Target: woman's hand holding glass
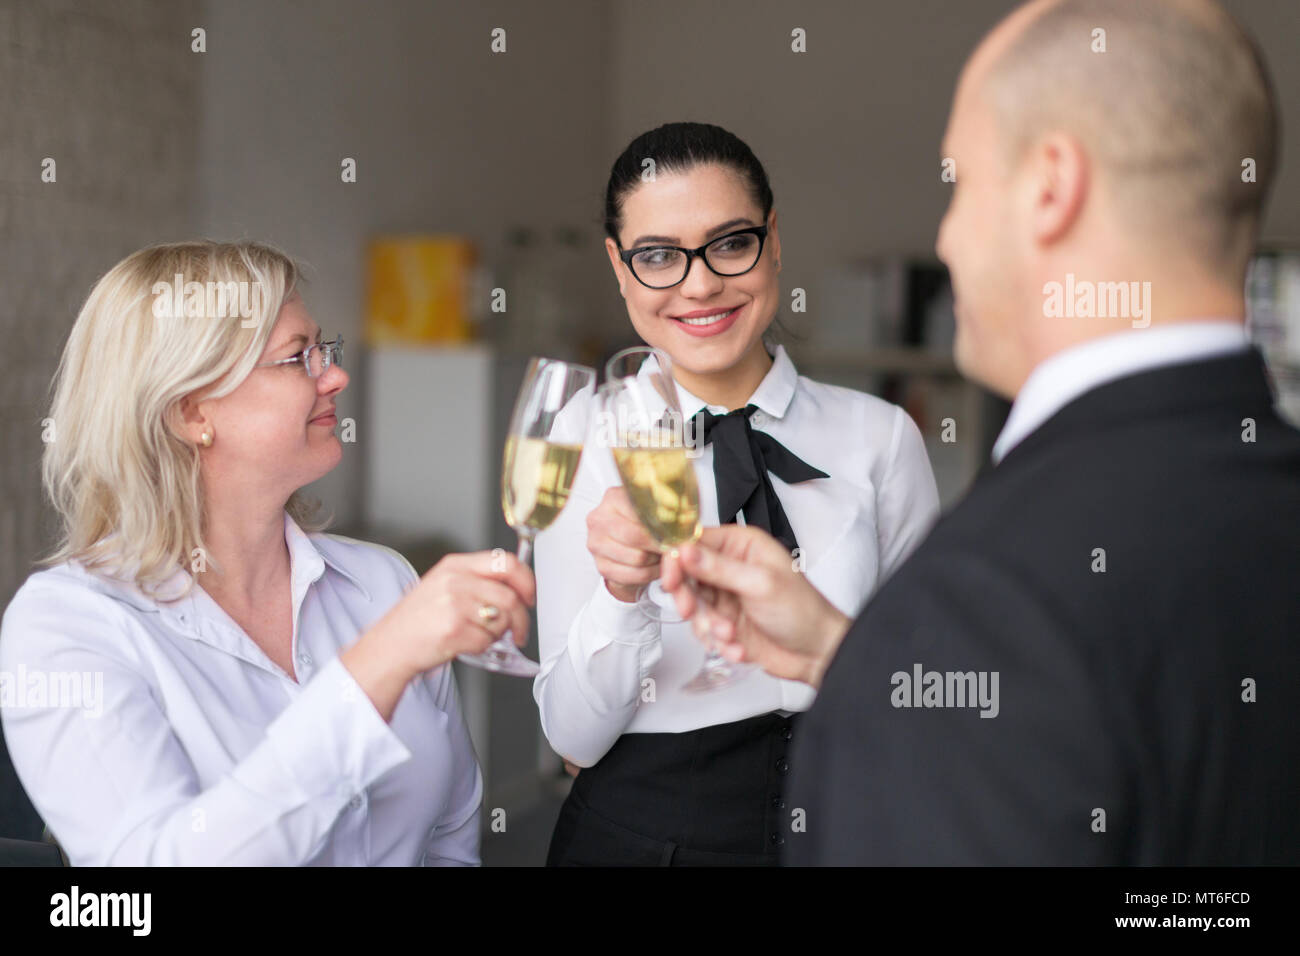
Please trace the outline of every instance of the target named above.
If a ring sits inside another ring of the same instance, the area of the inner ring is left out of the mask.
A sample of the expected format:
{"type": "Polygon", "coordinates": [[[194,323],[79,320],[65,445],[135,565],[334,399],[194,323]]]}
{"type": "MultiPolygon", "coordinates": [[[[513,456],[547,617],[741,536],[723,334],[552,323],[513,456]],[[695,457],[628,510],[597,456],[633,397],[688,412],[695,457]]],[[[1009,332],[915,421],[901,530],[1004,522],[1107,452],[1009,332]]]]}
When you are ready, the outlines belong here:
{"type": "Polygon", "coordinates": [[[517,645],[525,642],[529,633],[529,608],[536,603],[536,586],[532,570],[508,552],[484,552],[448,555],[434,565],[396,605],[340,657],[384,718],[388,720],[408,681],[463,654],[479,654],[510,630],[517,645]],[[483,608],[495,608],[496,614],[484,615],[483,608]]]}
{"type": "MultiPolygon", "coordinates": [[[[519,563],[526,566],[531,555],[535,536],[554,522],[568,502],[582,456],[581,437],[585,432],[590,403],[586,400],[574,401],[594,389],[595,373],[591,368],[558,360],[535,357],[530,360],[513,411],[504,450],[501,491],[503,514],[508,524],[516,531],[518,542],[516,557],[519,563]]],[[[498,639],[481,652],[459,654],[460,661],[498,673],[521,677],[535,677],[540,671],[539,665],[521,653],[520,631],[513,630],[498,639]]],[[[493,611],[496,607],[484,604],[482,611],[493,611]]]]}
{"type": "MultiPolygon", "coordinates": [[[[612,442],[610,448],[626,497],[649,540],[662,556],[675,554],[678,548],[697,540],[701,533],[700,498],[691,455],[693,447],[679,402],[669,356],[658,349],[635,347],[616,353],[606,365],[606,382],[601,391],[602,414],[612,442]]],[[[699,672],[682,688],[689,691],[707,691],[727,686],[747,676],[754,668],[726,661],[711,645],[699,672]]],[[[660,621],[671,621],[670,617],[655,611],[650,614],[660,621]]],[[[658,579],[660,567],[656,567],[654,579],[658,579]]],[[[681,586],[690,587],[684,578],[681,586]]]]}
{"type": "Polygon", "coordinates": [[[636,603],[651,583],[661,576],[661,552],[659,546],[646,531],[625,489],[620,485],[608,489],[598,507],[587,515],[588,538],[587,546],[610,594],[623,603],[636,603]]]}
{"type": "Polygon", "coordinates": [[[528,607],[534,605],[536,592],[533,571],[508,552],[498,551],[448,555],[432,567],[390,613],[393,638],[416,669],[423,672],[463,653],[477,653],[511,629],[518,644],[526,641],[529,631],[528,607]],[[498,613],[489,618],[480,613],[483,607],[496,608],[498,613]]]}

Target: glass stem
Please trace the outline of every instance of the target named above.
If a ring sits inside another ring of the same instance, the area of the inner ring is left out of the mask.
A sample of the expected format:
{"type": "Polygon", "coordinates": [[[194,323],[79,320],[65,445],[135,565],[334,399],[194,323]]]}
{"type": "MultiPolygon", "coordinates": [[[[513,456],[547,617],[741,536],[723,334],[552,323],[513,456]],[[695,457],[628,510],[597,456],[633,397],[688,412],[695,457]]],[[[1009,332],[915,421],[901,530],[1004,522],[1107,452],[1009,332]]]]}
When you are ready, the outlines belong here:
{"type": "Polygon", "coordinates": [[[518,539],[517,558],[522,565],[528,566],[530,562],[533,548],[533,543],[532,536],[524,533],[518,533],[518,539]]]}
{"type": "MultiPolygon", "coordinates": [[[[707,646],[705,663],[707,667],[713,668],[726,663],[725,659],[718,652],[716,642],[710,633],[707,646]]],[[[693,595],[697,608],[701,606],[708,606],[704,600],[694,580],[687,575],[683,575],[683,583],[687,589],[693,595]]]]}

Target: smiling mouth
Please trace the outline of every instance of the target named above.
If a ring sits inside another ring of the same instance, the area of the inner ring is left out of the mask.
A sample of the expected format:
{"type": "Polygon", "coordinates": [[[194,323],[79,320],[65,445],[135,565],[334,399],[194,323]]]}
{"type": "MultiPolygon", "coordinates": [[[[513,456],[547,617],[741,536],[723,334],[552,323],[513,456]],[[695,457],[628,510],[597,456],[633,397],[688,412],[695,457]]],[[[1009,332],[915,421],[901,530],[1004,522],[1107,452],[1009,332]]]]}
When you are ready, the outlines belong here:
{"type": "Polygon", "coordinates": [[[711,310],[703,310],[683,316],[672,316],[673,319],[687,325],[698,327],[703,327],[715,324],[728,318],[741,307],[737,306],[729,309],[724,308],[711,310]]]}

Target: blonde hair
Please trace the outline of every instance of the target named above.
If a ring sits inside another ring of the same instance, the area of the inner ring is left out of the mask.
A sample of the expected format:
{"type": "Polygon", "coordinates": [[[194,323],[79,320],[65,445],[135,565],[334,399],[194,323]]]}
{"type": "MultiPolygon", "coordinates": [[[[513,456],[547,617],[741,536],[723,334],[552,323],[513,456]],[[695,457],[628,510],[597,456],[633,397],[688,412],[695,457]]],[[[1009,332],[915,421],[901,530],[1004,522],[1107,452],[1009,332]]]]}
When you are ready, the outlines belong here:
{"type": "MultiPolygon", "coordinates": [[[[74,559],[90,570],[129,581],[154,598],[171,601],[189,592],[192,576],[180,594],[160,596],[159,587],[189,563],[197,548],[206,555],[204,510],[198,448],[180,433],[180,399],[198,392],[204,399],[226,396],[245,379],[262,354],[283,303],[294,294],[302,269],[280,250],[255,242],[219,243],[205,240],[159,245],[137,251],[116,265],[95,284],[71,331],[52,385],[53,440],[46,444],[42,464],[44,488],[63,522],[58,549],[40,563],[50,565],[74,559]],[[239,307],[242,287],[245,309],[212,315],[213,290],[223,297],[214,301],[239,307]],[[178,284],[197,282],[207,297],[173,296],[178,284]],[[182,300],[208,306],[198,315],[181,307],[182,300]]],[[[312,517],[319,505],[294,492],[285,506],[292,519],[308,530],[321,530],[312,517]]]]}

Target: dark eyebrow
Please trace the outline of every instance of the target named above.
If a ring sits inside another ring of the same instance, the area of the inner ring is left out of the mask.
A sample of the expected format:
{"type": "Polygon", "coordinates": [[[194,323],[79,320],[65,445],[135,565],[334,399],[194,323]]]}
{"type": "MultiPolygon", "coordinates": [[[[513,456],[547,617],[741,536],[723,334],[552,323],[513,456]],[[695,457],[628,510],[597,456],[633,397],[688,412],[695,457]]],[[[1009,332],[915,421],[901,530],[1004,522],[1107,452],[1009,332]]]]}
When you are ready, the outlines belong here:
{"type": "MultiPolygon", "coordinates": [[[[752,222],[747,218],[736,218],[723,223],[709,230],[705,236],[706,240],[738,226],[753,226],[752,222]]],[[[644,235],[639,237],[631,244],[633,247],[648,243],[677,244],[679,240],[675,237],[671,237],[655,235],[644,235]]]]}

